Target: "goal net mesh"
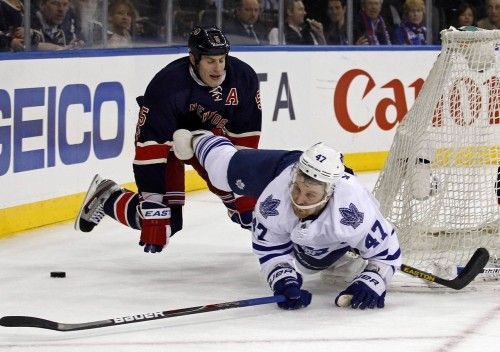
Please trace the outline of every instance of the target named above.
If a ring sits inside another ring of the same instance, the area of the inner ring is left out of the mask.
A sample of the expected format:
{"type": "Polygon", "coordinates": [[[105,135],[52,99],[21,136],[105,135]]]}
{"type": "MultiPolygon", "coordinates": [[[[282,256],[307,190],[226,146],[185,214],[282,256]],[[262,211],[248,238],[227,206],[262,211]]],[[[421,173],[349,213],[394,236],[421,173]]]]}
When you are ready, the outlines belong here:
{"type": "Polygon", "coordinates": [[[488,249],[492,258],[500,256],[500,205],[499,201],[500,131],[500,30],[459,31],[451,28],[442,32],[442,49],[417,99],[397,129],[386,163],[378,178],[374,190],[375,197],[379,200],[383,214],[397,227],[404,263],[424,269],[431,270],[437,265],[452,267],[463,266],[478,247],[484,247],[488,249]]]}

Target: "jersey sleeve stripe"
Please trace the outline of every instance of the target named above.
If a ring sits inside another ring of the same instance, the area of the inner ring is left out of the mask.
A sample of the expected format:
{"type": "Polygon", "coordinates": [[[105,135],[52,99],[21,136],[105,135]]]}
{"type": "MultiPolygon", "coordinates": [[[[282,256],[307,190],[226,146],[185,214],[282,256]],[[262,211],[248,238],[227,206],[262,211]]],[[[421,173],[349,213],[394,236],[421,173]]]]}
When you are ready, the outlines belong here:
{"type": "Polygon", "coordinates": [[[233,133],[229,131],[226,131],[227,136],[231,139],[232,138],[236,138],[255,137],[260,137],[261,132],[259,131],[255,131],[239,133],[233,133]]]}
{"type": "Polygon", "coordinates": [[[185,193],[183,192],[168,192],[165,194],[165,198],[168,200],[168,204],[173,205],[184,205],[185,201],[185,193]]]}
{"type": "Polygon", "coordinates": [[[386,261],[390,261],[395,260],[399,258],[401,254],[401,251],[399,247],[396,252],[394,254],[390,255],[389,254],[389,250],[387,249],[369,258],[364,258],[367,259],[378,259],[386,261]]]}
{"type": "Polygon", "coordinates": [[[389,254],[386,258],[386,260],[395,260],[399,258],[401,254],[401,251],[399,247],[398,249],[394,254],[390,255],[389,254]]]}
{"type": "Polygon", "coordinates": [[[280,250],[289,248],[292,244],[292,242],[290,241],[286,243],[281,245],[273,246],[265,246],[255,243],[253,243],[253,249],[259,251],[263,251],[263,252],[267,251],[280,250]]]}
{"type": "Polygon", "coordinates": [[[216,138],[211,139],[209,138],[205,140],[201,140],[200,144],[197,147],[197,155],[201,165],[204,166],[205,162],[205,160],[209,152],[214,148],[224,145],[232,145],[231,143],[226,140],[228,139],[216,138]]]}
{"type": "Polygon", "coordinates": [[[282,256],[285,256],[291,253],[292,253],[293,249],[286,250],[288,251],[278,253],[270,254],[259,258],[259,261],[261,265],[274,258],[282,256]]]}
{"type": "Polygon", "coordinates": [[[135,161],[140,162],[153,160],[166,159],[167,156],[172,146],[165,144],[140,145],[138,143],[135,150],[135,161]]]}
{"type": "Polygon", "coordinates": [[[250,148],[255,149],[259,146],[258,145],[260,139],[260,135],[248,136],[240,137],[242,136],[230,136],[228,132],[228,139],[234,144],[237,149],[250,148]]]}
{"type": "Polygon", "coordinates": [[[133,163],[135,165],[146,165],[155,164],[166,163],[168,159],[164,158],[160,158],[161,159],[142,160],[144,161],[138,160],[134,160],[133,163]]]}
{"type": "Polygon", "coordinates": [[[167,163],[167,156],[171,148],[170,144],[160,144],[149,142],[145,143],[136,143],[135,156],[133,164],[138,165],[145,165],[163,163],[167,163]]]}
{"type": "Polygon", "coordinates": [[[114,205],[114,209],[113,207],[115,217],[117,218],[119,222],[133,228],[135,226],[131,226],[131,225],[128,220],[127,213],[128,205],[133,197],[135,193],[127,192],[119,196],[117,200],[114,205]]]}

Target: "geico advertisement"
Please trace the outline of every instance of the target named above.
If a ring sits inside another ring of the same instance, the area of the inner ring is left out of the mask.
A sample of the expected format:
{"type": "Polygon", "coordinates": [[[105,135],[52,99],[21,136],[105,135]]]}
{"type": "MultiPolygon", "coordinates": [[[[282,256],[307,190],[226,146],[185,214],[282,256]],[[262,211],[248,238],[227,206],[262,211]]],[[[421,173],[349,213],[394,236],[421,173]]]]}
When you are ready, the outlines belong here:
{"type": "MultiPolygon", "coordinates": [[[[148,83],[158,70],[183,54],[157,55],[3,61],[0,83],[0,208],[43,200],[84,191],[95,172],[121,183],[132,181],[133,138],[138,110],[135,98],[143,93],[148,83]]],[[[259,76],[263,106],[263,129],[261,146],[267,148],[305,148],[319,140],[327,142],[346,153],[388,150],[397,124],[411,106],[437,55],[437,51],[397,52],[380,51],[360,52],[354,51],[278,52],[236,52],[232,54],[252,65],[259,76]]]]}

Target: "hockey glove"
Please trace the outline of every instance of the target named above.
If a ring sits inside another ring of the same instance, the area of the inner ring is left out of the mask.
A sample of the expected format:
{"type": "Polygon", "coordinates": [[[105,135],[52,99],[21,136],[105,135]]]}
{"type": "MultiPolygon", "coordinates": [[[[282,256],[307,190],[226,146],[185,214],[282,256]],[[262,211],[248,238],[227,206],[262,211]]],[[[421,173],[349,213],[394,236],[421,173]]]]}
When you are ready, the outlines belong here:
{"type": "Polygon", "coordinates": [[[144,252],[148,252],[152,253],[161,252],[164,246],[168,243],[168,239],[171,233],[170,221],[171,213],[170,208],[162,203],[150,201],[144,201],[139,204],[142,221],[141,226],[141,235],[139,245],[144,247],[144,252]]]}
{"type": "Polygon", "coordinates": [[[293,310],[306,307],[311,303],[312,295],[309,291],[301,289],[302,282],[302,278],[301,274],[296,272],[289,264],[279,264],[270,274],[268,280],[274,292],[274,296],[283,295],[288,299],[286,301],[277,303],[280,309],[293,310]]]}
{"type": "Polygon", "coordinates": [[[355,309],[357,308],[362,309],[368,308],[372,309],[376,307],[383,309],[386,292],[386,287],[383,278],[377,273],[373,271],[368,271],[364,270],[361,274],[357,276],[349,286],[336,297],[335,302],[337,306],[350,306],[355,309]],[[353,296],[349,304],[344,304],[345,300],[345,295],[353,296]]]}
{"type": "Polygon", "coordinates": [[[234,199],[233,203],[224,203],[228,209],[228,214],[232,222],[239,224],[243,229],[251,229],[253,217],[253,208],[254,210],[256,200],[253,198],[245,196],[234,199]]]}
{"type": "Polygon", "coordinates": [[[241,213],[237,211],[228,209],[228,213],[230,218],[234,223],[238,224],[244,229],[250,230],[252,225],[253,216],[253,212],[249,211],[241,213]]]}

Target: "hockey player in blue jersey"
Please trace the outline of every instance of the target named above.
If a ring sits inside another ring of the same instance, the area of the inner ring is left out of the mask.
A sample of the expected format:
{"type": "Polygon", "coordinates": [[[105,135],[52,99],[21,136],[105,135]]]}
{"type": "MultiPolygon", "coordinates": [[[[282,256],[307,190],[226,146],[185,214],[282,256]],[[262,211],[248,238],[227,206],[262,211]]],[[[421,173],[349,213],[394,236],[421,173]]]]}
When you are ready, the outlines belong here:
{"type": "Polygon", "coordinates": [[[338,294],[335,303],[339,306],[350,306],[354,308],[383,308],[387,287],[401,261],[401,252],[395,229],[381,214],[378,203],[369,190],[361,184],[352,171],[344,166],[341,153],[321,143],[317,144],[305,151],[259,150],[239,150],[226,138],[207,133],[193,134],[185,129],[174,133],[174,151],[179,159],[188,159],[195,155],[207,172],[211,183],[219,189],[258,198],[253,215],[253,251],[258,257],[262,271],[274,293],[285,295],[289,300],[278,304],[281,308],[295,309],[307,306],[311,300],[311,293],[302,288],[302,273],[311,274],[336,266],[348,251],[353,251],[366,260],[365,265],[347,288],[338,294]]]}
{"type": "MultiPolygon", "coordinates": [[[[178,129],[198,130],[203,129],[226,137],[240,148],[257,148],[260,136],[262,117],[258,77],[249,65],[238,59],[229,55],[230,45],[224,34],[217,27],[207,28],[195,27],[188,38],[189,56],[175,60],[159,71],[149,84],[144,95],[137,99],[140,108],[135,137],[135,156],[133,167],[138,193],[123,190],[114,181],[102,179],[98,174],[92,181],[75,222],[75,229],[87,232],[91,231],[105,214],[130,227],[141,230],[140,245],[144,245],[144,252],[159,253],[167,243],[170,236],[182,228],[182,206],[184,202],[184,164],[190,164],[207,182],[206,174],[195,159],[179,161],[171,151],[173,132],[178,129]]],[[[218,195],[227,207],[231,219],[246,228],[250,226],[251,214],[255,200],[247,197],[235,198],[232,192],[219,191],[208,182],[210,190],[218,195]]]]}

